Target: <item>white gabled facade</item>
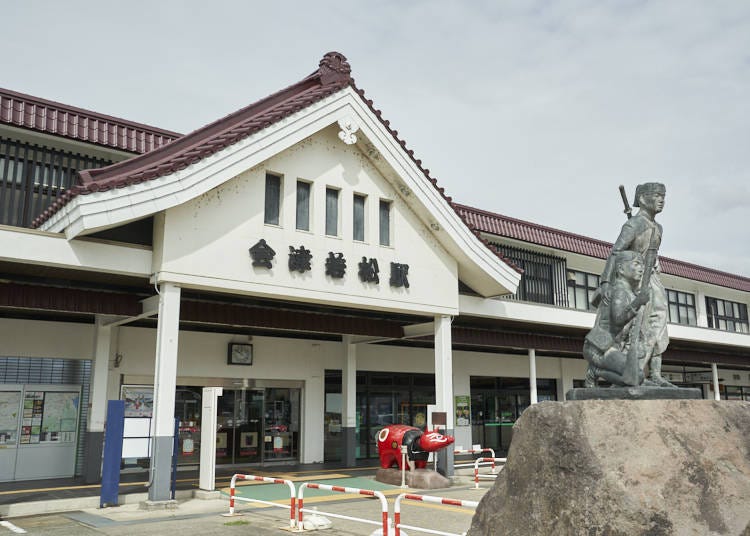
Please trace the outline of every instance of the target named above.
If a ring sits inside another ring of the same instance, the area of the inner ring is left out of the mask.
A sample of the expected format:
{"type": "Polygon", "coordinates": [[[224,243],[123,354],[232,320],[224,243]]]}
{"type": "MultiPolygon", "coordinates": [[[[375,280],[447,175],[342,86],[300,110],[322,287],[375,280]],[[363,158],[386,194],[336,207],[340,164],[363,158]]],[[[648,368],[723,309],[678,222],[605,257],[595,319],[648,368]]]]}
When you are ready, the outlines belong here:
{"type": "Polygon", "coordinates": [[[340,129],[339,121],[357,125],[357,146],[363,149],[362,158],[367,157],[379,167],[383,176],[399,193],[405,202],[423,221],[433,235],[459,263],[459,277],[482,295],[498,295],[514,291],[520,277],[514,269],[498,259],[471,231],[461,220],[404,150],[350,86],[340,91],[186,168],[140,184],[77,196],[43,224],[41,229],[53,232],[64,232],[69,239],[120,225],[170,209],[203,195],[332,125],[340,129]]]}
{"type": "Polygon", "coordinates": [[[445,249],[394,188],[356,147],[342,143],[335,125],[311,136],[234,177],[223,184],[183,204],[167,209],[157,220],[156,234],[161,242],[153,268],[154,280],[174,282],[186,288],[196,288],[261,297],[409,313],[454,315],[458,313],[458,263],[445,249]],[[264,224],[265,179],[268,172],[281,178],[281,210],[279,225],[264,224]],[[296,203],[297,181],[310,183],[310,231],[296,230],[296,203]],[[325,230],[325,198],[328,187],[338,191],[338,231],[336,236],[327,236],[325,230]],[[248,249],[262,239],[277,252],[270,268],[254,267],[248,249]],[[302,246],[312,253],[311,270],[301,273],[288,269],[289,248],[302,246]],[[379,245],[379,203],[382,199],[390,203],[392,237],[388,246],[379,245]],[[355,194],[365,197],[364,241],[353,241],[353,198],[355,194]],[[358,264],[363,257],[378,259],[380,284],[364,283],[357,276],[358,264]],[[345,277],[336,280],[325,274],[325,263],[329,252],[342,253],[347,264],[345,277]],[[391,261],[409,265],[409,288],[391,286],[388,281],[391,261]]]}

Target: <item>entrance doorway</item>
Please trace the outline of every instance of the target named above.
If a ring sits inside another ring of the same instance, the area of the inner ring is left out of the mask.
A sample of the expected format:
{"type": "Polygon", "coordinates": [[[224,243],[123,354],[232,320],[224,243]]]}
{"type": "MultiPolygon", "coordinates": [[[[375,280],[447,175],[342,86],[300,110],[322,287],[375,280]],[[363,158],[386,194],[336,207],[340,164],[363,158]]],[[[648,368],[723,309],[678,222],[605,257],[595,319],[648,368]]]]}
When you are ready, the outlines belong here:
{"type": "MultiPolygon", "coordinates": [[[[376,458],[378,454],[376,444],[378,432],[387,424],[404,424],[424,428],[427,421],[427,406],[435,403],[435,380],[433,374],[399,373],[367,371],[357,371],[356,402],[355,455],[357,459],[376,458]]],[[[342,372],[338,370],[326,370],[325,391],[325,418],[324,451],[325,461],[343,461],[342,423],[342,372]]]]}
{"type": "MultiPolygon", "coordinates": [[[[497,454],[507,453],[513,434],[513,425],[523,412],[530,404],[530,395],[529,382],[528,378],[499,378],[470,376],[471,402],[472,444],[479,444],[485,448],[493,448],[497,454]]],[[[538,401],[556,400],[556,379],[537,379],[537,389],[538,401]]]]}
{"type": "Polygon", "coordinates": [[[217,419],[218,423],[216,453],[216,463],[222,465],[231,464],[262,463],[274,461],[297,461],[299,457],[300,401],[301,390],[296,388],[266,388],[264,389],[225,389],[223,395],[218,398],[217,419]]]}

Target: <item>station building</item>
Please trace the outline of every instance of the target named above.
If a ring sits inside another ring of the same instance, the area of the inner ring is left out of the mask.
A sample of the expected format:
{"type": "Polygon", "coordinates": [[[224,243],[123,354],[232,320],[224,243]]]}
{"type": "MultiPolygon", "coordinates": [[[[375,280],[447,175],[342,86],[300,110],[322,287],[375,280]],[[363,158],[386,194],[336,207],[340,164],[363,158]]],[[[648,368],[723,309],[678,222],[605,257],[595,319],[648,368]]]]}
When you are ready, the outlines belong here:
{"type": "MultiPolygon", "coordinates": [[[[590,301],[612,244],[502,215],[509,207],[471,207],[454,203],[351,76],[349,64],[340,53],[328,53],[310,76],[186,136],[4,89],[0,91],[0,481],[74,476],[99,481],[107,400],[124,399],[127,418],[148,419],[148,454],[124,462],[151,466],[154,479],[150,499],[167,499],[174,417],[179,418],[178,460],[183,466],[199,463],[203,387],[218,387],[216,463],[243,466],[324,462],[353,464],[376,457],[375,434],[386,423],[427,426],[431,410],[446,412],[446,428],[465,449],[477,444],[504,452],[510,443],[513,423],[531,402],[564,399],[565,391],[584,382],[583,338],[595,320],[590,301]]],[[[664,357],[664,375],[677,385],[702,387],[705,398],[750,399],[749,278],[663,257],[659,260],[670,303],[670,346],[664,357]]]]}

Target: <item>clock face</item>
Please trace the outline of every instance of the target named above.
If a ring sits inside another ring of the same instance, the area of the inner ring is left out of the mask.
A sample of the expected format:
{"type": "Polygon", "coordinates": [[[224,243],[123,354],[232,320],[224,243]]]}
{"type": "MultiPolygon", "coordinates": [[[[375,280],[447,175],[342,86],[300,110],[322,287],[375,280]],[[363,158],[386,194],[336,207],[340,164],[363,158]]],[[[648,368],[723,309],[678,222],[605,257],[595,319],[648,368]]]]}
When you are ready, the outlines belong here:
{"type": "Polygon", "coordinates": [[[230,364],[243,364],[252,365],[252,345],[246,344],[232,344],[230,352],[230,364]]]}

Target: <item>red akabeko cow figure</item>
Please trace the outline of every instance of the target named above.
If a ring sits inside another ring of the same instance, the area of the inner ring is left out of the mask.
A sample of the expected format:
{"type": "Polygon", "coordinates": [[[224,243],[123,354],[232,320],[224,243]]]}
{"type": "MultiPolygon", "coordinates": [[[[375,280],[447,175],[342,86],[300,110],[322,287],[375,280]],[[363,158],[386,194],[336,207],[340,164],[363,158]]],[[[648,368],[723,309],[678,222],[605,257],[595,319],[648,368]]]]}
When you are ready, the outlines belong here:
{"type": "Polygon", "coordinates": [[[390,468],[395,464],[400,470],[402,461],[401,448],[402,444],[407,447],[407,463],[411,471],[417,468],[426,468],[429,452],[435,452],[454,443],[454,437],[440,434],[436,431],[430,432],[423,432],[420,428],[398,424],[386,425],[378,434],[377,445],[382,468],[390,468]]]}

